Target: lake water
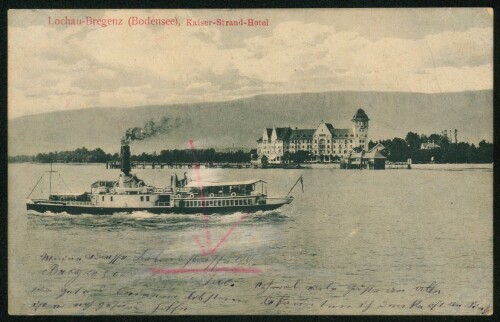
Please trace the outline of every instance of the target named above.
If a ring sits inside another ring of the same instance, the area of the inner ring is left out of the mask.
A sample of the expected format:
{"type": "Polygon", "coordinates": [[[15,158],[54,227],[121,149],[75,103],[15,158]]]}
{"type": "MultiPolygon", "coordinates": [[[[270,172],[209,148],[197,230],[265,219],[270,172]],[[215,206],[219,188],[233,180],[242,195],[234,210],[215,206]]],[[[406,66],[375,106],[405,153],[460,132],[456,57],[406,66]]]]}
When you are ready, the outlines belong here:
{"type": "MultiPolygon", "coordinates": [[[[200,169],[202,180],[233,180],[259,178],[267,181],[269,194],[285,195],[301,174],[304,179],[304,193],[298,185],[293,192],[295,201],[277,210],[246,215],[241,213],[213,216],[172,214],[154,215],[143,212],[106,216],[30,213],[25,210],[25,199],[43,172],[50,169],[48,165],[10,164],[9,170],[9,311],[13,314],[209,314],[492,314],[493,248],[493,171],[491,165],[415,165],[413,170],[368,171],[328,169],[281,170],[243,169],[200,169]],[[203,256],[196,237],[202,246],[221,244],[211,256],[203,256]]],[[[54,165],[58,173],[53,175],[53,191],[66,191],[59,174],[73,193],[88,190],[95,180],[116,180],[120,170],[106,170],[104,165],[54,165]]],[[[149,185],[168,186],[171,170],[146,169],[134,172],[149,185]]],[[[175,170],[180,177],[184,170],[175,170]]]]}

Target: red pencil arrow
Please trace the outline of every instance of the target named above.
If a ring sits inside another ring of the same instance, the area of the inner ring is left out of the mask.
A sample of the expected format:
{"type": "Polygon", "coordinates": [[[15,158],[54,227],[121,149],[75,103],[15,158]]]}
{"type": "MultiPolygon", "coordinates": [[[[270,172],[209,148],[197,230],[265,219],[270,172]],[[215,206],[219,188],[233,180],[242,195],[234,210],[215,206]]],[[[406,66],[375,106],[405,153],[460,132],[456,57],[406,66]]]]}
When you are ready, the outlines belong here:
{"type": "MultiPolygon", "coordinates": [[[[208,256],[214,254],[217,250],[228,238],[234,231],[241,221],[247,217],[248,217],[248,214],[241,215],[237,222],[234,223],[226,232],[217,244],[212,248],[211,234],[209,226],[209,216],[204,212],[203,217],[205,224],[205,239],[206,245],[204,246],[201,240],[199,235],[195,235],[194,238],[198,245],[201,251],[204,256],[208,256]]],[[[194,164],[194,168],[198,185],[201,200],[204,201],[205,197],[203,193],[201,176],[199,169],[199,163],[196,156],[196,150],[192,139],[189,140],[189,145],[193,155],[194,164]]],[[[206,203],[202,201],[202,205],[206,205],[206,203]]]]}

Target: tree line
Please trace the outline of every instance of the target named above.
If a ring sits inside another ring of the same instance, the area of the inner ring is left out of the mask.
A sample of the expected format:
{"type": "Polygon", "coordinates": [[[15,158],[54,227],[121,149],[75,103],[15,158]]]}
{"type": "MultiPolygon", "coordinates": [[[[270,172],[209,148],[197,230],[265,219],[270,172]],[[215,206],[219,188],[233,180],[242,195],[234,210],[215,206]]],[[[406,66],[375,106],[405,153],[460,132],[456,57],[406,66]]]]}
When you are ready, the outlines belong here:
{"type": "MultiPolygon", "coordinates": [[[[241,151],[220,152],[213,149],[198,149],[194,152],[188,149],[162,150],[159,154],[155,152],[151,153],[143,153],[135,155],[131,155],[131,160],[139,162],[186,163],[197,161],[201,163],[213,163],[222,162],[236,163],[251,162],[252,154],[257,155],[256,149],[249,152],[241,151]]],[[[9,162],[64,163],[103,163],[111,161],[121,161],[119,153],[112,154],[106,153],[100,148],[92,150],[83,147],[72,151],[64,151],[44,153],[39,153],[33,156],[24,155],[12,156],[7,157],[9,162]]]]}
{"type": "MultiPolygon", "coordinates": [[[[380,142],[385,148],[381,153],[386,156],[388,161],[395,162],[404,162],[411,158],[413,163],[493,163],[493,143],[483,140],[476,145],[464,142],[452,143],[448,136],[439,134],[422,135],[412,132],[408,132],[405,138],[396,138],[369,142],[369,150],[380,142]],[[432,142],[440,146],[432,149],[422,149],[422,144],[432,142]]],[[[221,152],[213,149],[199,149],[194,152],[188,149],[161,150],[160,153],[143,153],[131,156],[131,160],[140,162],[187,163],[197,161],[201,163],[242,163],[257,159],[257,152],[255,148],[248,152],[240,150],[236,151],[221,152]]],[[[109,154],[98,148],[90,150],[83,147],[72,151],[64,151],[44,153],[39,153],[33,156],[23,155],[7,157],[9,162],[27,162],[48,163],[52,162],[65,163],[104,163],[110,161],[120,161],[119,153],[109,154]]],[[[302,163],[315,158],[307,151],[299,151],[295,153],[286,153],[282,159],[288,163],[302,163]]],[[[266,162],[266,159],[260,161],[266,162]]]]}
{"type": "Polygon", "coordinates": [[[461,142],[456,143],[452,142],[448,136],[439,134],[422,135],[412,132],[408,132],[405,139],[395,137],[391,140],[382,140],[375,142],[369,141],[369,150],[378,143],[381,143],[385,148],[381,153],[386,156],[388,161],[395,162],[403,162],[411,158],[413,163],[428,163],[432,162],[439,163],[492,163],[494,155],[493,150],[493,144],[484,140],[480,141],[478,145],[461,142]],[[422,144],[432,142],[439,146],[431,149],[422,149],[422,144]]]}
{"type": "Polygon", "coordinates": [[[41,153],[31,156],[27,155],[11,156],[8,157],[8,162],[28,162],[49,163],[53,162],[58,163],[103,163],[110,160],[118,159],[119,155],[117,153],[113,155],[105,153],[102,149],[98,148],[92,150],[82,147],[72,151],[60,151],[45,153],[41,153]]]}

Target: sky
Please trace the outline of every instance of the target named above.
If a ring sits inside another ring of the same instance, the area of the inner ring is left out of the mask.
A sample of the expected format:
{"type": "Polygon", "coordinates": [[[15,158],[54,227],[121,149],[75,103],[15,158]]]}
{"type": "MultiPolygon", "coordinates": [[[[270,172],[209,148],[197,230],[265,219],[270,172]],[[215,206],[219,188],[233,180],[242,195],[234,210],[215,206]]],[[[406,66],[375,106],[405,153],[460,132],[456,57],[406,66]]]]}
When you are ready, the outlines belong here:
{"type": "Polygon", "coordinates": [[[336,91],[395,91],[433,93],[493,89],[493,10],[485,8],[442,8],[410,9],[306,9],[234,10],[8,10],[8,119],[31,114],[94,107],[126,107],[163,104],[229,100],[261,94],[336,91]],[[187,19],[216,20],[256,19],[268,22],[269,26],[186,26],[187,19]],[[124,19],[121,26],[54,25],[56,19],[88,17],[99,19],[124,19]],[[128,17],[167,19],[177,18],[180,26],[127,26],[128,17]]]}

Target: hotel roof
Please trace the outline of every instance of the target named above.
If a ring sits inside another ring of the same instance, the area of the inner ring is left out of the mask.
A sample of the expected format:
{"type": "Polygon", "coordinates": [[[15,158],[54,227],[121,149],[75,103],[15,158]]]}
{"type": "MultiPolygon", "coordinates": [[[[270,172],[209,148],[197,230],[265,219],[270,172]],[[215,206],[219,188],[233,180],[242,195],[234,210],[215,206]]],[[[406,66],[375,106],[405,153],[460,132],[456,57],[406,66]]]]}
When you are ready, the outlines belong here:
{"type": "Polygon", "coordinates": [[[315,129],[293,129],[290,136],[290,139],[311,139],[313,136],[315,132],[315,129]]]}
{"type": "Polygon", "coordinates": [[[338,137],[342,138],[347,137],[354,137],[353,130],[351,129],[334,129],[332,134],[334,137],[338,137]]]}

